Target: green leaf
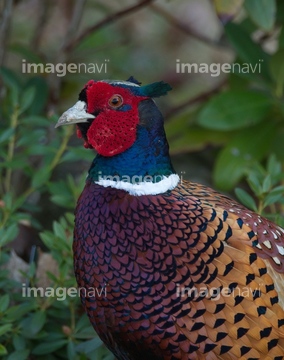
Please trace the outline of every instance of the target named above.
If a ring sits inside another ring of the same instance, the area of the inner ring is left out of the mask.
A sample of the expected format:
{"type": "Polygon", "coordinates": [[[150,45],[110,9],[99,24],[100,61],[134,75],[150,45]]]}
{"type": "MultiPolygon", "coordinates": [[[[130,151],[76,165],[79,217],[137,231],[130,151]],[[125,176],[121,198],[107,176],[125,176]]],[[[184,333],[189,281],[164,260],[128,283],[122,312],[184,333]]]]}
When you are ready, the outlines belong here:
{"type": "Polygon", "coordinates": [[[9,128],[7,129],[2,132],[1,131],[0,140],[0,144],[3,143],[7,142],[13,135],[15,131],[15,129],[11,128],[9,128]]]}
{"type": "Polygon", "coordinates": [[[275,194],[280,194],[284,195],[284,185],[279,185],[281,186],[278,186],[271,190],[270,194],[277,195],[275,194]]]}
{"type": "Polygon", "coordinates": [[[280,186],[278,186],[271,190],[267,196],[265,197],[264,206],[265,207],[280,201],[282,199],[284,199],[284,186],[282,185],[280,186]]]}
{"type": "Polygon", "coordinates": [[[262,188],[263,193],[266,193],[270,190],[272,183],[271,179],[271,175],[269,174],[265,177],[262,188]]]}
{"type": "Polygon", "coordinates": [[[76,339],[88,339],[93,338],[95,334],[94,331],[93,327],[88,324],[87,326],[75,334],[76,339]]]}
{"type": "Polygon", "coordinates": [[[269,193],[271,194],[269,194],[265,197],[264,204],[263,206],[265,207],[275,203],[281,200],[282,197],[283,199],[283,194],[269,193]]]}
{"type": "Polygon", "coordinates": [[[276,178],[278,181],[279,179],[277,178],[281,175],[282,169],[281,162],[277,160],[276,156],[274,154],[270,156],[267,163],[267,170],[273,180],[276,178]]]}
{"type": "Polygon", "coordinates": [[[11,103],[14,109],[17,109],[19,105],[19,96],[20,92],[18,88],[16,87],[12,87],[11,89],[11,93],[10,95],[11,99],[11,103]]]}
{"type": "Polygon", "coordinates": [[[17,320],[17,321],[25,315],[34,309],[36,305],[33,302],[29,301],[30,302],[22,303],[23,304],[13,306],[8,309],[5,314],[5,321],[13,321],[17,320]]]}
{"type": "Polygon", "coordinates": [[[241,203],[248,208],[254,210],[252,211],[257,211],[257,207],[255,201],[251,195],[249,194],[244,190],[240,188],[236,188],[235,191],[236,195],[241,203]]]}
{"type": "Polygon", "coordinates": [[[19,77],[13,71],[7,68],[3,67],[1,67],[0,70],[0,75],[5,85],[7,85],[10,89],[12,88],[21,89],[21,85],[22,87],[19,77]]]}
{"type": "Polygon", "coordinates": [[[51,173],[48,167],[44,168],[42,168],[35,173],[32,180],[32,187],[37,189],[38,188],[46,183],[49,179],[51,175],[51,173]]]}
{"type": "Polygon", "coordinates": [[[45,323],[46,319],[46,313],[43,311],[39,311],[35,313],[29,318],[29,329],[30,333],[34,335],[38,333],[41,330],[45,323]]]}
{"type": "Polygon", "coordinates": [[[275,134],[275,127],[271,124],[267,123],[261,126],[254,127],[240,131],[219,154],[215,164],[213,176],[216,186],[225,190],[231,190],[241,178],[246,174],[248,169],[250,169],[255,162],[262,159],[269,149],[275,134]]]}
{"type": "Polygon", "coordinates": [[[12,325],[10,322],[9,324],[5,324],[0,326],[0,336],[7,333],[8,332],[12,330],[12,325]]]}
{"type": "Polygon", "coordinates": [[[64,207],[69,208],[73,207],[74,209],[74,204],[73,197],[69,196],[71,195],[66,195],[64,194],[62,195],[55,195],[51,196],[51,201],[55,203],[57,205],[64,207]]]}
{"type": "Polygon", "coordinates": [[[40,345],[35,346],[32,352],[35,355],[43,355],[52,353],[66,345],[68,342],[68,340],[59,340],[57,341],[49,342],[38,344],[40,345]]]}
{"type": "Polygon", "coordinates": [[[0,345],[0,355],[6,355],[8,352],[5,346],[1,344],[0,345]]]}
{"type": "Polygon", "coordinates": [[[66,238],[66,233],[64,229],[61,224],[55,221],[53,224],[53,229],[54,233],[58,238],[63,239],[65,240],[66,238]]]}
{"type": "Polygon", "coordinates": [[[84,313],[85,314],[81,315],[80,319],[77,321],[75,331],[77,332],[89,326],[90,325],[90,321],[86,314],[84,313]]]}
{"type": "Polygon", "coordinates": [[[14,223],[8,227],[4,229],[5,228],[0,229],[0,247],[2,247],[11,241],[13,241],[16,237],[19,231],[17,223],[14,223]]]}
{"type": "Polygon", "coordinates": [[[70,212],[69,212],[65,214],[65,218],[66,218],[68,224],[73,228],[74,220],[74,214],[70,212]]]}
{"type": "Polygon", "coordinates": [[[51,232],[46,231],[41,233],[40,232],[40,237],[43,242],[48,249],[51,250],[56,249],[56,242],[54,236],[51,232]]]}
{"type": "Polygon", "coordinates": [[[255,69],[254,78],[256,79],[255,74],[258,74],[260,66],[261,71],[259,76],[263,77],[267,80],[270,80],[270,75],[268,67],[270,56],[262,50],[261,46],[257,44],[252,40],[250,36],[242,27],[243,26],[233,23],[228,23],[225,27],[225,32],[229,41],[231,43],[240,59],[255,69]]]}
{"type": "Polygon", "coordinates": [[[105,355],[103,359],[106,360],[115,360],[114,355],[111,353],[109,353],[105,355]]]}
{"type": "Polygon", "coordinates": [[[102,344],[102,342],[99,337],[95,337],[94,339],[87,341],[81,343],[76,346],[76,351],[78,352],[82,352],[86,354],[87,354],[95,350],[101,346],[102,344]]]}
{"type": "Polygon", "coordinates": [[[3,200],[4,200],[5,206],[7,210],[12,210],[13,202],[13,196],[11,192],[6,192],[8,193],[5,193],[3,200]]]}
{"type": "Polygon", "coordinates": [[[7,309],[9,305],[10,299],[9,294],[6,294],[0,297],[0,313],[2,313],[7,310],[7,309]]]}
{"type": "Polygon", "coordinates": [[[28,358],[30,351],[31,350],[25,349],[21,350],[15,351],[12,353],[11,353],[7,359],[8,360],[24,360],[28,359],[28,358]]]}
{"type": "Polygon", "coordinates": [[[76,353],[75,346],[74,342],[70,340],[68,343],[67,347],[67,351],[68,359],[75,359],[76,357],[76,353]]]}
{"type": "Polygon", "coordinates": [[[27,113],[33,115],[38,115],[42,114],[46,105],[48,99],[49,93],[48,85],[47,84],[46,80],[42,77],[33,77],[27,82],[27,86],[32,87],[34,87],[36,91],[35,94],[34,100],[28,110],[27,113]]]}
{"type": "Polygon", "coordinates": [[[16,333],[13,337],[13,345],[16,351],[17,350],[21,350],[25,349],[26,345],[26,342],[25,338],[17,334],[16,333]]]}
{"type": "Polygon", "coordinates": [[[253,191],[255,195],[260,196],[262,193],[262,187],[259,179],[257,175],[253,172],[251,172],[248,177],[247,181],[250,187],[253,191]]]}
{"type": "Polygon", "coordinates": [[[80,191],[80,187],[78,185],[74,180],[72,176],[68,176],[67,179],[59,181],[53,181],[52,183],[48,184],[48,188],[51,194],[52,194],[51,199],[51,201],[61,206],[74,209],[75,203],[79,195],[78,191],[80,191]]]}
{"type": "Polygon", "coordinates": [[[33,87],[29,87],[24,91],[20,101],[20,113],[22,113],[29,108],[33,101],[35,96],[35,88],[33,87]]]}
{"type": "Polygon", "coordinates": [[[229,91],[219,94],[214,97],[207,103],[199,114],[198,123],[207,128],[217,130],[233,130],[251,126],[260,122],[267,116],[271,108],[271,101],[266,95],[250,91],[229,91]]]}
{"type": "Polygon", "coordinates": [[[272,30],[273,27],[275,22],[276,14],[276,1],[274,0],[245,0],[245,1],[244,5],[248,13],[251,18],[258,26],[264,30],[268,31],[272,30]]]}

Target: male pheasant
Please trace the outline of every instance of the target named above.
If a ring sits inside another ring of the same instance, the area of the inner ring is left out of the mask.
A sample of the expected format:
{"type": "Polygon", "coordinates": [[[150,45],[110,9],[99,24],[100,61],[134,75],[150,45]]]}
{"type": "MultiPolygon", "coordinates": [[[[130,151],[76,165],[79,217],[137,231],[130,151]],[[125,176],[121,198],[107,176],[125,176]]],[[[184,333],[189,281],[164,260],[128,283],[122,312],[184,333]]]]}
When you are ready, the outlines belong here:
{"type": "Polygon", "coordinates": [[[164,95],[171,89],[167,83],[159,82],[142,86],[132,77],[127,81],[89,81],[79,95],[79,100],[74,107],[65,112],[59,120],[57,126],[77,123],[77,135],[85,140],[85,147],[95,149],[97,154],[90,168],[85,187],[77,203],[74,236],[74,267],[83,305],[95,330],[106,345],[119,360],[165,360],[270,359],[279,360],[284,359],[284,230],[225,196],[207,187],[179,179],[172,166],[161,114],[152,98],[164,95]]]}

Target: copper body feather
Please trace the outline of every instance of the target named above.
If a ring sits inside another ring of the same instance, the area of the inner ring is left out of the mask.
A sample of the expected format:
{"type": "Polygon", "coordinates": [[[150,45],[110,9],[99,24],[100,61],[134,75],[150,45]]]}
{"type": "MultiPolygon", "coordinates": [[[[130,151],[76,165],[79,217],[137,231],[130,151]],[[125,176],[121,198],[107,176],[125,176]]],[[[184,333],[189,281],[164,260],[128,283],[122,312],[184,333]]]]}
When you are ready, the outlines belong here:
{"type": "Polygon", "coordinates": [[[75,269],[78,284],[87,291],[82,297],[82,302],[96,331],[119,360],[162,359],[167,360],[267,359],[284,360],[284,313],[283,308],[284,234],[282,229],[224,196],[207,187],[184,181],[173,190],[159,195],[133,196],[124,191],[98,185],[88,180],[77,205],[74,243],[75,269]],[[93,289],[102,289],[94,295],[93,289]]]}

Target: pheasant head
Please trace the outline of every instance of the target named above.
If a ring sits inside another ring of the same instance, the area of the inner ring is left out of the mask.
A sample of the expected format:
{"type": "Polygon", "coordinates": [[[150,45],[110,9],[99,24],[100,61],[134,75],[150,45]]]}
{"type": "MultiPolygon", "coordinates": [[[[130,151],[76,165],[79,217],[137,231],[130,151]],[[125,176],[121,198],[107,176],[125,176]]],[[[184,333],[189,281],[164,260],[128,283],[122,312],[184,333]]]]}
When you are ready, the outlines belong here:
{"type": "MultiPolygon", "coordinates": [[[[160,175],[159,179],[155,178],[154,182],[158,182],[164,176],[170,175],[175,172],[172,167],[168,152],[169,147],[166,138],[163,125],[163,118],[153,99],[166,94],[171,88],[168,84],[162,81],[143,86],[139,85],[138,81],[132,77],[126,81],[112,81],[106,80],[98,81],[90,80],[80,93],[78,102],[61,116],[56,126],[71,124],[77,124],[77,135],[84,140],[84,147],[96,149],[98,155],[90,171],[90,176],[96,179],[100,176],[135,176],[152,176],[160,175]]],[[[135,182],[135,179],[130,181],[135,182]]]]}

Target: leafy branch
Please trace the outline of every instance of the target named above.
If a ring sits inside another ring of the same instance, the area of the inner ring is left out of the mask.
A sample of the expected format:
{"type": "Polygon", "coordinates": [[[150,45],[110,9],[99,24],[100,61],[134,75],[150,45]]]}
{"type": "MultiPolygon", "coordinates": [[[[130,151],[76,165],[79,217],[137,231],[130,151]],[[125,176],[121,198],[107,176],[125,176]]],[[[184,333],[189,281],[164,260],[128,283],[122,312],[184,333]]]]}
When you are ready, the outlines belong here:
{"type": "Polygon", "coordinates": [[[105,26],[123,17],[139,10],[154,1],[155,0],[143,0],[138,3],[132,6],[130,6],[126,8],[108,16],[96,24],[93,25],[84,30],[79,36],[73,39],[68,43],[65,46],[64,51],[68,51],[69,52],[71,51],[88,36],[92,33],[99,30],[105,26]]]}

